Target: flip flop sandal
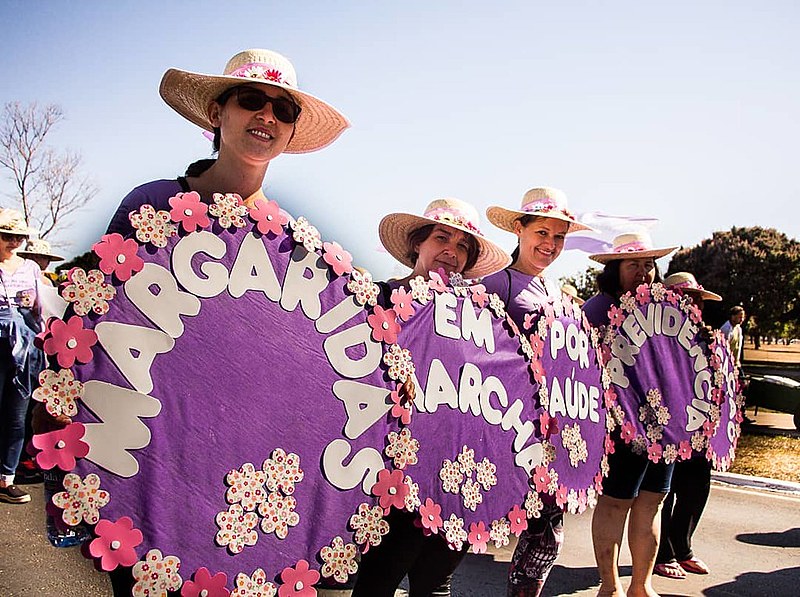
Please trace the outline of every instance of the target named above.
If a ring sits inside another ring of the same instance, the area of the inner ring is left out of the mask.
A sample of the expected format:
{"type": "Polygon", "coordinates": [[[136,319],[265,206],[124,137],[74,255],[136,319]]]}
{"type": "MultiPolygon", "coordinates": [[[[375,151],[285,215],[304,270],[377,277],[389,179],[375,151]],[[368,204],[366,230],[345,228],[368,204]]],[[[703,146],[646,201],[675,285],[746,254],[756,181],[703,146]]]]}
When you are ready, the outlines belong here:
{"type": "Polygon", "coordinates": [[[669,563],[660,563],[655,565],[653,570],[654,574],[664,577],[674,579],[686,579],[686,573],[678,562],[671,562],[669,563]]]}
{"type": "Polygon", "coordinates": [[[710,573],[709,567],[701,560],[697,558],[693,558],[679,562],[679,565],[687,572],[704,575],[710,573]]]}

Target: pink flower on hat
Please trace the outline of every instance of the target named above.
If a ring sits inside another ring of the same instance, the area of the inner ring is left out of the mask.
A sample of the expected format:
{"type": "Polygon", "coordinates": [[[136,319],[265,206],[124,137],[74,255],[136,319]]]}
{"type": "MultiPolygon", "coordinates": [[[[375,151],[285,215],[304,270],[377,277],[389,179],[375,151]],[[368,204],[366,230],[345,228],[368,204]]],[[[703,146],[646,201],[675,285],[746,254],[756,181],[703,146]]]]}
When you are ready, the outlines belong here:
{"type": "Polygon", "coordinates": [[[125,516],[114,522],[104,519],[98,522],[94,531],[97,536],[89,545],[89,551],[92,556],[100,559],[100,567],[105,571],[111,571],[120,566],[133,566],[139,559],[134,548],[143,542],[143,533],[138,529],[134,528],[132,519],[125,516]]]}
{"type": "Polygon", "coordinates": [[[390,299],[393,305],[393,309],[398,317],[403,321],[408,321],[413,315],[415,311],[412,304],[413,298],[411,294],[403,286],[392,291],[390,299]]]}
{"type": "Polygon", "coordinates": [[[257,224],[258,231],[262,234],[266,234],[270,233],[277,236],[283,232],[283,227],[287,225],[289,221],[288,216],[282,212],[278,203],[274,201],[270,200],[257,199],[253,208],[250,209],[250,216],[257,224]]]}
{"type": "Polygon", "coordinates": [[[47,433],[35,435],[32,440],[33,446],[41,451],[36,456],[37,463],[42,469],[49,470],[56,466],[62,470],[69,471],[75,467],[77,458],[84,458],[89,453],[89,445],[82,440],[85,433],[85,426],[80,423],[73,423],[63,428],[47,433]]]}
{"type": "Polygon", "coordinates": [[[405,498],[409,492],[409,488],[404,482],[404,473],[400,470],[395,470],[391,471],[384,469],[378,472],[378,481],[371,487],[371,493],[379,498],[379,504],[384,509],[384,513],[388,513],[391,507],[399,509],[404,509],[405,498]]]}
{"type": "Polygon", "coordinates": [[[144,265],[143,259],[136,254],[140,245],[133,239],[125,239],[117,233],[103,235],[100,241],[91,248],[100,259],[99,268],[104,274],[115,275],[118,280],[122,282],[127,281],[134,274],[142,270],[144,265]]]}
{"type": "Polygon", "coordinates": [[[336,275],[340,276],[353,271],[352,260],[352,255],[347,251],[337,242],[324,242],[323,247],[324,251],[323,256],[324,261],[330,265],[336,275]]]}
{"type": "Polygon", "coordinates": [[[179,223],[186,233],[193,232],[199,229],[207,228],[210,224],[210,220],[207,214],[208,210],[208,205],[201,201],[200,195],[196,192],[179,193],[168,200],[171,207],[170,216],[173,222],[179,223]]]}
{"type": "Polygon", "coordinates": [[[300,559],[294,567],[287,567],[283,569],[280,576],[284,584],[279,587],[278,592],[278,597],[315,597],[317,592],[313,585],[319,581],[320,575],[318,571],[310,569],[309,564],[306,560],[300,559]]]}
{"type": "Polygon", "coordinates": [[[224,572],[218,572],[212,576],[209,570],[205,567],[201,567],[196,571],[192,580],[187,580],[183,585],[181,592],[181,597],[229,597],[230,591],[226,588],[227,576],[224,572]]]}
{"type": "Polygon", "coordinates": [[[489,531],[487,530],[483,521],[479,521],[478,523],[471,523],[468,536],[468,540],[472,548],[473,553],[479,554],[486,552],[489,539],[489,531]]]}
{"type": "Polygon", "coordinates": [[[78,315],[74,315],[67,321],[52,319],[49,327],[46,332],[43,348],[44,352],[49,355],[55,355],[59,365],[64,368],[72,367],[76,361],[84,364],[90,362],[93,357],[92,348],[97,342],[97,334],[92,330],[83,328],[83,321],[78,315]]]}
{"type": "Polygon", "coordinates": [[[419,509],[420,517],[420,522],[422,526],[429,534],[436,534],[442,526],[443,522],[441,515],[441,506],[435,503],[431,498],[427,498],[424,504],[420,505],[419,509]]]}
{"type": "Polygon", "coordinates": [[[396,322],[396,312],[392,309],[384,309],[378,304],[367,318],[368,323],[372,329],[372,338],[377,342],[385,342],[391,344],[396,343],[398,335],[401,329],[400,325],[396,322]]]}

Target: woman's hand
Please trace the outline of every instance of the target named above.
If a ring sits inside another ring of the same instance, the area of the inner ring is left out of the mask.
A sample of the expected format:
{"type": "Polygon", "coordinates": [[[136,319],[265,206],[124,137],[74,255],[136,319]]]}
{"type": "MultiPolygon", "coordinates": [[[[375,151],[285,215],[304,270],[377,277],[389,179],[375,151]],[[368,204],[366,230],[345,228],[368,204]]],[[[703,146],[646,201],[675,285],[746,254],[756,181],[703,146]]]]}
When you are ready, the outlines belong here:
{"type": "Polygon", "coordinates": [[[35,434],[41,434],[61,429],[72,423],[72,419],[65,415],[54,416],[48,413],[43,404],[39,403],[34,406],[32,413],[31,425],[35,434]]]}
{"type": "Polygon", "coordinates": [[[399,393],[401,400],[400,404],[404,406],[407,404],[412,405],[414,404],[415,394],[415,386],[410,376],[406,378],[406,379],[400,387],[399,389],[399,393]]]}

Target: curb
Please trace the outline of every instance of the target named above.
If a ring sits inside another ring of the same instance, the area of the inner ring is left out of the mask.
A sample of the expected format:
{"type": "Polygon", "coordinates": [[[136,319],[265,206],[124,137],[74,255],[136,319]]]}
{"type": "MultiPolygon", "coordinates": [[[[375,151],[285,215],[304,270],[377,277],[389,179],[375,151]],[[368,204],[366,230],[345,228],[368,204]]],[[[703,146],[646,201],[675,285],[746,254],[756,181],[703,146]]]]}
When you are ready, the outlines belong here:
{"type": "Polygon", "coordinates": [[[744,475],[734,473],[724,472],[712,471],[712,480],[722,484],[753,489],[773,491],[781,492],[800,497],[800,483],[761,477],[744,475]]]}

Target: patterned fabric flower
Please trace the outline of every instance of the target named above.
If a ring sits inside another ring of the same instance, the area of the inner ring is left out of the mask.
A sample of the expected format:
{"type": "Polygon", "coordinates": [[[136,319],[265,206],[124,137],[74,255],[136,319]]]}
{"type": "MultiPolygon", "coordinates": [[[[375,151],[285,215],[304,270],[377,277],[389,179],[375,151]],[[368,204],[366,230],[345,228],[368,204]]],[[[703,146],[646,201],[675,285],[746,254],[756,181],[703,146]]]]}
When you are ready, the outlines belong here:
{"type": "Polygon", "coordinates": [[[483,309],[489,300],[489,297],[486,291],[486,287],[482,284],[476,284],[470,287],[470,297],[473,303],[483,309]]]}
{"type": "Polygon", "coordinates": [[[391,508],[403,509],[405,506],[405,498],[408,493],[408,487],[404,482],[404,473],[400,470],[395,470],[391,471],[384,469],[378,472],[377,481],[371,488],[371,493],[379,498],[379,504],[384,509],[384,513],[388,514],[391,508]]]}
{"type": "Polygon", "coordinates": [[[519,334],[518,338],[519,338],[521,348],[523,353],[528,359],[532,359],[538,356],[534,351],[527,337],[523,334],[519,334]]]}
{"type": "Polygon", "coordinates": [[[489,305],[490,309],[494,312],[495,316],[499,318],[504,318],[506,315],[505,306],[502,300],[496,293],[492,293],[489,297],[489,305]]]}
{"type": "Polygon", "coordinates": [[[194,191],[179,193],[169,199],[169,204],[171,208],[170,215],[172,221],[177,223],[188,233],[197,231],[199,229],[207,228],[210,224],[210,220],[207,214],[208,210],[208,205],[201,201],[200,195],[194,191]]]}
{"type": "Polygon", "coordinates": [[[551,442],[547,440],[541,442],[543,451],[542,456],[542,465],[546,466],[555,461],[556,456],[556,452],[555,445],[551,442]]]}
{"type": "Polygon", "coordinates": [[[367,305],[375,306],[380,292],[378,286],[373,283],[371,274],[366,271],[362,272],[358,270],[354,269],[351,273],[349,282],[347,284],[348,290],[354,294],[358,303],[362,305],[367,305]]]}
{"type": "Polygon", "coordinates": [[[216,217],[220,226],[225,229],[233,227],[241,228],[247,224],[243,217],[248,214],[248,209],[244,204],[242,198],[238,194],[232,193],[223,194],[219,193],[213,193],[213,201],[208,210],[210,214],[216,217]]]}
{"type": "Polygon", "coordinates": [[[161,551],[157,549],[151,549],[145,556],[144,560],[136,563],[133,567],[133,575],[136,581],[134,585],[132,593],[134,597],[142,597],[167,596],[168,591],[177,591],[183,583],[179,573],[180,561],[176,556],[163,556],[161,551]]]}
{"type": "Polygon", "coordinates": [[[136,254],[140,245],[133,239],[125,239],[118,233],[103,235],[100,241],[91,248],[100,259],[98,267],[103,273],[116,276],[119,281],[124,282],[143,269],[144,263],[143,259],[136,254]]]}
{"type": "Polygon", "coordinates": [[[542,384],[539,389],[539,401],[542,408],[546,410],[549,409],[549,392],[547,388],[546,384],[542,384]]]}
{"type": "Polygon", "coordinates": [[[105,283],[103,272],[95,269],[87,272],[80,268],[71,268],[67,274],[68,282],[63,285],[61,292],[62,298],[73,305],[76,315],[85,316],[91,311],[100,315],[107,313],[109,308],[108,301],[116,295],[116,288],[105,283]]]}
{"type": "Polygon", "coordinates": [[[525,510],[526,514],[534,518],[539,518],[544,505],[540,495],[538,492],[529,491],[526,496],[525,505],[525,510]]]}
{"type": "Polygon", "coordinates": [[[98,522],[94,530],[97,538],[93,539],[89,545],[89,551],[92,556],[100,559],[100,567],[107,572],[115,569],[119,566],[132,567],[139,559],[135,549],[143,540],[142,532],[134,527],[132,519],[126,516],[120,518],[115,522],[103,519],[98,522]]]}
{"type": "Polygon", "coordinates": [[[483,497],[480,491],[480,485],[477,481],[473,481],[467,478],[461,488],[461,494],[463,498],[463,503],[466,508],[472,511],[476,510],[478,505],[482,503],[483,497]]]}
{"type": "Polygon", "coordinates": [[[278,590],[278,597],[316,597],[317,592],[313,585],[318,582],[320,578],[320,572],[310,569],[308,561],[301,558],[294,567],[287,567],[283,569],[280,576],[283,583],[278,590]]]}
{"type": "Polygon", "coordinates": [[[533,479],[533,484],[537,492],[542,493],[547,492],[551,479],[548,470],[545,466],[538,466],[534,468],[533,479]]]}
{"type": "Polygon", "coordinates": [[[266,475],[266,486],[271,491],[281,491],[287,495],[291,495],[295,489],[295,484],[303,480],[304,476],[304,472],[300,467],[300,461],[299,456],[293,453],[286,454],[284,450],[280,448],[276,448],[272,453],[271,458],[264,461],[262,468],[266,475]]]}
{"type": "Polygon", "coordinates": [[[232,554],[241,553],[246,546],[252,546],[256,544],[258,538],[255,529],[258,523],[258,516],[253,512],[245,512],[241,505],[237,503],[230,505],[226,511],[219,512],[215,518],[216,524],[220,529],[217,533],[215,539],[218,545],[227,547],[232,554]]]}
{"type": "Polygon", "coordinates": [[[85,426],[80,423],[72,423],[63,428],[47,433],[35,435],[32,440],[32,445],[40,451],[36,456],[36,461],[40,468],[47,470],[57,467],[64,471],[70,471],[76,466],[76,458],[84,458],[89,453],[89,445],[82,440],[85,433],[85,426]]]}
{"type": "Polygon", "coordinates": [[[404,504],[405,509],[410,512],[415,511],[420,507],[421,503],[419,496],[419,485],[413,481],[409,475],[406,475],[404,481],[409,489],[408,493],[406,496],[404,504]]]}
{"type": "Polygon", "coordinates": [[[209,570],[205,567],[201,567],[195,572],[192,580],[187,580],[182,587],[181,592],[181,597],[228,597],[231,593],[226,587],[227,579],[227,575],[221,571],[212,576],[209,570]]]}
{"type": "Polygon", "coordinates": [[[456,550],[461,550],[465,541],[467,540],[468,535],[464,527],[464,523],[463,519],[459,518],[454,514],[451,514],[448,520],[443,523],[443,527],[445,531],[445,538],[449,545],[453,547],[456,550]]]}
{"type": "Polygon", "coordinates": [[[597,504],[597,492],[594,487],[589,487],[586,491],[586,504],[588,508],[595,508],[597,504]]]}
{"type": "Polygon", "coordinates": [[[449,459],[445,459],[439,473],[439,477],[442,482],[443,491],[449,493],[458,494],[459,492],[460,486],[464,479],[464,476],[457,461],[452,463],[449,459]]]}
{"type": "Polygon", "coordinates": [[[71,369],[63,369],[56,371],[45,369],[39,375],[39,387],[34,390],[32,396],[36,400],[43,403],[47,412],[54,417],[61,415],[72,416],[78,413],[77,401],[83,396],[83,384],[75,379],[71,369]]]}
{"type": "Polygon", "coordinates": [[[390,398],[393,404],[390,415],[400,420],[402,424],[407,425],[411,422],[411,409],[408,403],[404,401],[399,392],[399,390],[395,390],[390,393],[390,398]]]}
{"type": "Polygon", "coordinates": [[[631,442],[631,450],[636,454],[641,455],[647,453],[647,440],[643,436],[637,435],[631,442]]]}
{"type": "Polygon", "coordinates": [[[666,295],[666,290],[665,286],[661,283],[655,282],[651,287],[651,293],[654,300],[659,302],[663,301],[666,295]]]}
{"type": "Polygon", "coordinates": [[[276,597],[276,588],[274,584],[267,581],[266,574],[262,568],[257,568],[250,577],[243,573],[238,573],[235,582],[237,587],[231,592],[231,597],[276,597]]]}
{"type": "Polygon", "coordinates": [[[388,368],[388,374],[391,379],[397,381],[404,382],[416,371],[412,360],[410,351],[402,348],[396,344],[392,344],[388,349],[383,356],[383,362],[388,368]]]}
{"type": "Polygon", "coordinates": [[[335,273],[339,276],[353,271],[352,260],[352,255],[347,251],[337,242],[327,242],[323,243],[324,250],[323,257],[324,261],[329,264],[335,273]]]}
{"type": "Polygon", "coordinates": [[[387,521],[383,519],[383,509],[379,506],[371,506],[365,503],[359,505],[356,513],[352,515],[349,521],[350,525],[354,530],[356,543],[364,546],[363,552],[366,552],[370,546],[376,546],[380,544],[383,535],[386,535],[389,531],[389,526],[387,521]]]}
{"type": "Polygon", "coordinates": [[[397,337],[402,327],[396,321],[397,317],[394,309],[384,309],[378,305],[374,307],[372,314],[368,315],[367,321],[372,330],[372,338],[377,342],[385,342],[389,344],[393,344],[397,342],[397,337]]]}
{"type": "MultiPolygon", "coordinates": [[[[572,513],[577,513],[582,512],[581,505],[581,501],[578,492],[574,488],[570,488],[567,494],[567,510],[572,513]]],[[[583,509],[585,509],[585,502],[583,505],[583,509]]],[[[585,494],[584,496],[584,503],[585,501],[585,494]]]]}
{"type": "Polygon", "coordinates": [[[417,276],[409,281],[412,298],[424,305],[432,298],[432,294],[430,290],[429,282],[421,276],[417,276]]]}
{"type": "Polygon", "coordinates": [[[87,475],[83,481],[78,474],[68,473],[63,480],[65,491],[57,493],[52,497],[52,503],[63,510],[62,519],[67,525],[72,526],[79,524],[82,520],[89,524],[96,524],[99,519],[99,509],[105,506],[110,500],[109,492],[100,489],[100,478],[94,473],[87,475]]]}
{"type": "Polygon", "coordinates": [[[465,445],[464,445],[457,457],[460,469],[465,475],[470,476],[475,467],[474,450],[469,448],[465,445]]]}
{"type": "Polygon", "coordinates": [[[664,447],[663,454],[663,459],[666,464],[670,464],[676,461],[678,456],[678,452],[677,447],[673,444],[668,444],[664,447]]]}
{"type": "Polygon", "coordinates": [[[81,317],[74,315],[67,321],[53,318],[46,332],[43,347],[44,352],[49,355],[55,355],[59,366],[63,368],[71,368],[77,361],[85,364],[93,359],[92,346],[97,343],[97,334],[92,330],[84,329],[81,317]]]}
{"type": "Polygon", "coordinates": [[[497,484],[496,470],[496,466],[485,457],[480,462],[475,465],[476,471],[476,480],[482,486],[484,490],[489,491],[493,486],[497,484]]]}
{"type": "Polygon", "coordinates": [[[497,520],[495,520],[491,523],[490,538],[493,541],[496,548],[501,548],[509,544],[510,530],[510,526],[508,520],[504,518],[497,520]]]}
{"type": "Polygon", "coordinates": [[[324,563],[321,569],[322,576],[326,578],[332,578],[340,584],[344,583],[348,580],[349,576],[357,572],[358,566],[356,559],[358,551],[356,545],[352,543],[345,544],[342,538],[338,536],[332,540],[330,546],[323,547],[320,551],[320,556],[324,563]]]}
{"type": "Polygon", "coordinates": [[[226,482],[229,486],[226,495],[226,499],[229,504],[241,503],[242,507],[245,511],[254,511],[260,503],[264,501],[266,494],[264,488],[264,484],[266,480],[266,473],[260,470],[256,470],[253,464],[249,463],[245,463],[240,469],[228,472],[226,476],[226,482]]]}
{"type": "Polygon", "coordinates": [[[274,532],[279,539],[285,539],[288,535],[289,527],[294,527],[300,522],[300,515],[295,511],[296,505],[296,499],[292,496],[282,496],[277,492],[272,492],[265,501],[258,505],[258,512],[264,518],[261,522],[261,527],[264,532],[269,534],[274,532]]]}
{"type": "Polygon", "coordinates": [[[565,425],[562,435],[562,444],[569,454],[570,464],[574,467],[578,467],[581,462],[586,462],[588,458],[588,453],[587,444],[581,434],[580,425],[576,422],[573,426],[565,425]]]}
{"type": "Polygon", "coordinates": [[[550,477],[550,482],[547,488],[547,492],[551,494],[555,494],[559,486],[558,481],[559,477],[558,472],[551,468],[547,471],[550,477]]]}
{"type": "Polygon", "coordinates": [[[166,246],[168,239],[177,234],[177,227],[171,223],[170,213],[165,210],[156,211],[152,205],[146,204],[141,206],[138,212],[134,211],[129,214],[129,219],[132,226],[136,231],[135,235],[138,240],[143,243],[151,243],[154,247],[162,248],[166,246]]]}
{"type": "Polygon", "coordinates": [[[527,515],[525,510],[519,508],[519,505],[515,504],[507,516],[510,523],[510,530],[515,536],[519,537],[522,532],[527,528],[527,515]]]}
{"type": "Polygon", "coordinates": [[[394,310],[398,318],[403,321],[408,321],[413,316],[415,311],[412,303],[413,297],[404,287],[393,289],[390,299],[394,310]]]}
{"type": "Polygon", "coordinates": [[[444,523],[441,516],[441,506],[435,503],[431,498],[427,498],[424,504],[422,504],[419,508],[421,526],[430,533],[437,533],[444,523]]]}
{"type": "Polygon", "coordinates": [[[390,432],[387,437],[388,443],[385,452],[388,457],[393,459],[394,466],[398,469],[403,469],[409,465],[414,465],[418,463],[417,452],[419,449],[419,444],[418,440],[412,438],[410,429],[406,428],[398,432],[390,432]]]}
{"type": "Polygon", "coordinates": [[[269,233],[273,235],[280,235],[283,231],[285,226],[289,223],[289,219],[286,214],[282,212],[277,202],[271,200],[257,199],[249,212],[250,216],[256,223],[256,227],[259,232],[264,235],[269,233]]]}
{"type": "Polygon", "coordinates": [[[636,299],[629,293],[622,296],[620,300],[620,305],[625,312],[631,312],[636,309],[636,299]]]}
{"type": "Polygon", "coordinates": [[[317,228],[310,224],[306,218],[301,216],[295,222],[293,226],[293,237],[296,243],[303,245],[306,250],[310,253],[322,247],[322,243],[321,236],[317,228]]]}
{"type": "Polygon", "coordinates": [[[490,538],[489,533],[482,520],[477,523],[470,523],[470,530],[468,536],[468,540],[472,548],[473,553],[479,554],[487,552],[487,544],[490,538]]]}

